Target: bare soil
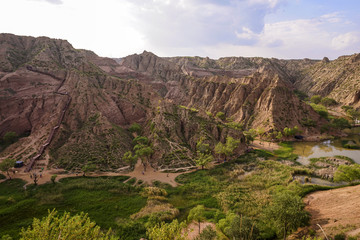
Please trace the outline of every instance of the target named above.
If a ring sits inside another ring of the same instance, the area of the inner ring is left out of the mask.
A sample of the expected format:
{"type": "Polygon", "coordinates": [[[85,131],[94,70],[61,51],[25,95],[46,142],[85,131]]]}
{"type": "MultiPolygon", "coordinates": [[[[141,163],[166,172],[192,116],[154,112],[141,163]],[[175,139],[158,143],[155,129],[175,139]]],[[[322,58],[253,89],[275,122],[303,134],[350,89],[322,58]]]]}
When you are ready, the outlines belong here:
{"type": "Polygon", "coordinates": [[[274,142],[269,142],[260,140],[256,140],[252,142],[251,147],[252,147],[256,149],[261,149],[269,151],[273,151],[279,149],[279,145],[278,144],[274,142]]]}
{"type": "Polygon", "coordinates": [[[357,236],[359,240],[360,238],[360,185],[325,191],[319,191],[308,195],[304,200],[306,204],[306,210],[310,212],[311,216],[311,227],[316,230],[318,236],[323,236],[320,229],[317,224],[321,225],[328,237],[329,236],[333,236],[340,233],[344,233],[349,236],[357,236]]]}
{"type": "MultiPolygon", "coordinates": [[[[135,166],[134,171],[127,173],[110,172],[96,173],[90,173],[86,176],[96,177],[101,176],[130,176],[131,178],[135,178],[151,185],[153,181],[158,181],[169,184],[175,188],[178,184],[174,179],[179,175],[186,172],[173,173],[166,173],[158,171],[152,168],[148,163],[145,171],[140,159],[135,166]]],[[[44,165],[44,169],[35,169],[28,173],[24,173],[25,167],[20,168],[10,171],[11,178],[17,178],[22,179],[28,183],[26,184],[32,184],[34,180],[33,174],[35,173],[38,177],[38,181],[37,184],[43,184],[51,181],[51,176],[57,174],[56,182],[57,181],[63,178],[81,176],[83,173],[65,173],[64,169],[47,169],[48,159],[38,160],[36,164],[43,163],[44,165]]],[[[195,171],[193,170],[187,171],[188,172],[195,171]]],[[[0,180],[1,182],[6,180],[0,180]]],[[[3,173],[5,175],[7,174],[3,173]]]]}

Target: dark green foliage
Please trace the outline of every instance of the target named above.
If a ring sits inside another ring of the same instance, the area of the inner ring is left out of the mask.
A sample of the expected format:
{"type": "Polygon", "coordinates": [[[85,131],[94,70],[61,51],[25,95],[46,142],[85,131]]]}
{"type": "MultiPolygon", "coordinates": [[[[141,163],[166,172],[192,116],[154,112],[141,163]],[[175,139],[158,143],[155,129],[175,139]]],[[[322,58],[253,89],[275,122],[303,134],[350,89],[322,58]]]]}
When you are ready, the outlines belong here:
{"type": "Polygon", "coordinates": [[[7,174],[9,178],[10,179],[11,179],[10,172],[9,174],[9,169],[13,168],[15,164],[16,160],[8,158],[4,159],[0,164],[0,170],[7,173],[7,174]]]}
{"type": "Polygon", "coordinates": [[[4,150],[5,148],[14,143],[18,140],[18,135],[14,132],[7,132],[7,134],[6,132],[1,140],[0,138],[0,151],[4,150]]]}
{"type": "Polygon", "coordinates": [[[311,97],[310,100],[312,103],[319,104],[321,101],[322,97],[319,95],[315,95],[311,97]]]}
{"type": "Polygon", "coordinates": [[[294,93],[299,99],[304,101],[305,100],[308,98],[308,95],[305,93],[299,90],[294,90],[294,93]]]}
{"type": "Polygon", "coordinates": [[[194,239],[197,240],[215,240],[217,235],[215,230],[212,230],[214,229],[210,226],[207,226],[207,227],[203,229],[203,231],[194,239]]]}
{"type": "Polygon", "coordinates": [[[133,144],[136,144],[134,145],[139,144],[148,145],[149,143],[149,139],[147,137],[141,136],[137,136],[137,137],[133,139],[133,144]]]}
{"type": "Polygon", "coordinates": [[[308,118],[303,118],[300,122],[302,126],[309,127],[315,127],[317,125],[315,120],[308,118]]]}
{"type": "Polygon", "coordinates": [[[234,213],[230,212],[226,213],[226,218],[220,220],[217,225],[218,227],[229,239],[238,240],[247,239],[245,240],[256,239],[258,238],[258,230],[255,224],[255,222],[248,218],[244,216],[240,216],[234,213]]]}
{"type": "Polygon", "coordinates": [[[307,224],[309,219],[308,213],[304,211],[304,203],[300,197],[290,192],[281,192],[274,196],[270,205],[266,211],[268,218],[274,221],[276,229],[279,233],[279,236],[284,236],[284,239],[286,239],[286,235],[293,230],[295,230],[299,227],[307,224]]]}
{"type": "Polygon", "coordinates": [[[334,128],[341,129],[341,130],[347,128],[351,127],[350,123],[349,122],[349,121],[344,118],[340,117],[342,118],[334,118],[331,123],[334,128]]]}
{"type": "Polygon", "coordinates": [[[141,134],[141,132],[142,128],[140,124],[136,123],[134,123],[130,126],[129,131],[133,133],[141,134]]]}
{"type": "Polygon", "coordinates": [[[360,149],[360,146],[355,142],[351,140],[342,140],[341,143],[342,143],[342,147],[349,149],[360,149]]]}
{"type": "Polygon", "coordinates": [[[334,236],[334,240],[345,240],[346,239],[346,235],[343,233],[339,234],[337,234],[334,236]]]}
{"type": "Polygon", "coordinates": [[[226,116],[225,113],[224,113],[220,111],[220,113],[219,111],[216,115],[216,117],[222,120],[225,120],[226,116]]]}
{"type": "Polygon", "coordinates": [[[322,117],[326,119],[328,119],[328,112],[326,108],[324,106],[313,103],[310,104],[313,109],[322,117]]]}
{"type": "Polygon", "coordinates": [[[320,103],[323,105],[328,107],[331,106],[337,105],[337,103],[334,99],[327,97],[323,97],[325,98],[321,99],[320,103]]]}

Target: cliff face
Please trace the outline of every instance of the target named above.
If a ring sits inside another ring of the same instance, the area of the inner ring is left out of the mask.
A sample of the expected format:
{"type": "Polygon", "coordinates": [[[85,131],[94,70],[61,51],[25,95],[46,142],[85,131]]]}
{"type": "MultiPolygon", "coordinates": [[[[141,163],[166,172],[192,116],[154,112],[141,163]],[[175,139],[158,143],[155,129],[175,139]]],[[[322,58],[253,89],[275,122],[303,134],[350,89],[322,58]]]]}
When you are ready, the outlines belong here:
{"type": "Polygon", "coordinates": [[[343,56],[333,61],[324,60],[306,68],[302,71],[295,83],[295,87],[312,95],[328,96],[335,99],[338,102],[344,105],[352,105],[356,108],[360,107],[360,54],[355,54],[350,56],[343,56]]]}
{"type": "MultiPolygon", "coordinates": [[[[219,141],[224,142],[228,135],[244,140],[241,128],[230,127],[237,124],[245,129],[262,128],[267,131],[281,130],[285,127],[299,126],[307,135],[318,134],[319,127],[307,127],[303,122],[314,121],[319,126],[326,123],[314,110],[295,95],[294,90],[298,88],[311,94],[330,95],[340,102],[357,106],[359,99],[357,74],[359,67],[358,55],[340,58],[332,62],[323,62],[311,60],[287,60],[233,57],[214,60],[208,58],[190,57],[161,58],[149,52],[133,55],[120,59],[101,58],[91,51],[74,49],[67,41],[51,39],[45,37],[37,38],[16,36],[9,34],[0,34],[0,137],[7,132],[14,131],[19,135],[31,135],[21,139],[1,153],[1,157],[11,157],[26,160],[38,155],[40,150],[46,145],[42,158],[49,156],[52,164],[70,169],[79,168],[84,164],[91,162],[103,168],[118,168],[127,165],[122,160],[123,153],[132,149],[132,134],[126,129],[135,122],[142,125],[144,135],[150,138],[155,150],[152,160],[162,168],[192,166],[197,141],[203,137],[212,147],[219,141]],[[219,112],[223,112],[225,116],[223,120],[213,117],[219,112]],[[355,88],[350,88],[348,82],[352,83],[355,88]],[[347,92],[346,97],[340,94],[347,92]]],[[[244,152],[245,146],[243,142],[237,151],[244,152]]]]}

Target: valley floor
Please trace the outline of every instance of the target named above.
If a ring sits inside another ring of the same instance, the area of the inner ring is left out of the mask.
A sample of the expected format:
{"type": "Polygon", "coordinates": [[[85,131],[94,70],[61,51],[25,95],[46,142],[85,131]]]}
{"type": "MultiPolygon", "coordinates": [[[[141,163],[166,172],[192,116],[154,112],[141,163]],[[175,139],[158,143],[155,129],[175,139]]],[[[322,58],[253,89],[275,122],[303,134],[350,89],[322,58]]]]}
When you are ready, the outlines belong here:
{"type": "Polygon", "coordinates": [[[317,224],[321,225],[327,235],[333,235],[342,232],[349,236],[360,236],[360,185],[347,187],[332,190],[315,192],[307,196],[304,200],[307,205],[306,208],[310,213],[312,217],[311,224],[317,231],[319,235],[323,236],[317,224]]]}
{"type": "MultiPolygon", "coordinates": [[[[133,178],[139,181],[140,180],[143,182],[150,184],[155,181],[159,181],[170,185],[174,187],[178,185],[174,178],[185,172],[173,173],[168,173],[157,171],[155,169],[148,165],[145,172],[142,165],[140,159],[135,166],[134,171],[128,173],[106,172],[102,172],[87,174],[87,176],[95,177],[104,176],[129,176],[131,180],[133,178]]],[[[51,176],[57,174],[56,182],[57,181],[63,178],[73,177],[77,177],[82,175],[82,173],[64,173],[64,169],[49,169],[51,170],[44,169],[42,172],[36,171],[36,174],[41,177],[38,178],[37,184],[43,184],[51,181],[51,176]]],[[[15,173],[10,174],[12,178],[16,178],[21,179],[27,182],[27,184],[33,184],[33,178],[30,173],[24,173],[24,167],[15,173]]],[[[191,172],[190,170],[186,172],[191,172]]],[[[5,181],[6,179],[0,181],[5,181]]]]}

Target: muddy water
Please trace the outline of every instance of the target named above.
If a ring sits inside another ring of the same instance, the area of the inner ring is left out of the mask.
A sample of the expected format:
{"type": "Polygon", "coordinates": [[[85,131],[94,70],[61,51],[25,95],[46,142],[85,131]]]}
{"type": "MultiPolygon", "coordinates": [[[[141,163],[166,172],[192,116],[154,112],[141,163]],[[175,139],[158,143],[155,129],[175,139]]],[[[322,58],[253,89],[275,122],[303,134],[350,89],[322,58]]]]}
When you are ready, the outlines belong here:
{"type": "Polygon", "coordinates": [[[331,157],[336,155],[340,155],[348,157],[352,159],[357,163],[360,164],[360,150],[347,149],[342,147],[341,142],[343,140],[353,140],[356,144],[360,145],[360,128],[350,130],[352,134],[347,137],[342,138],[333,140],[328,140],[320,142],[294,142],[294,153],[300,156],[297,161],[304,165],[309,164],[309,159],[312,158],[327,157],[331,157]]]}

